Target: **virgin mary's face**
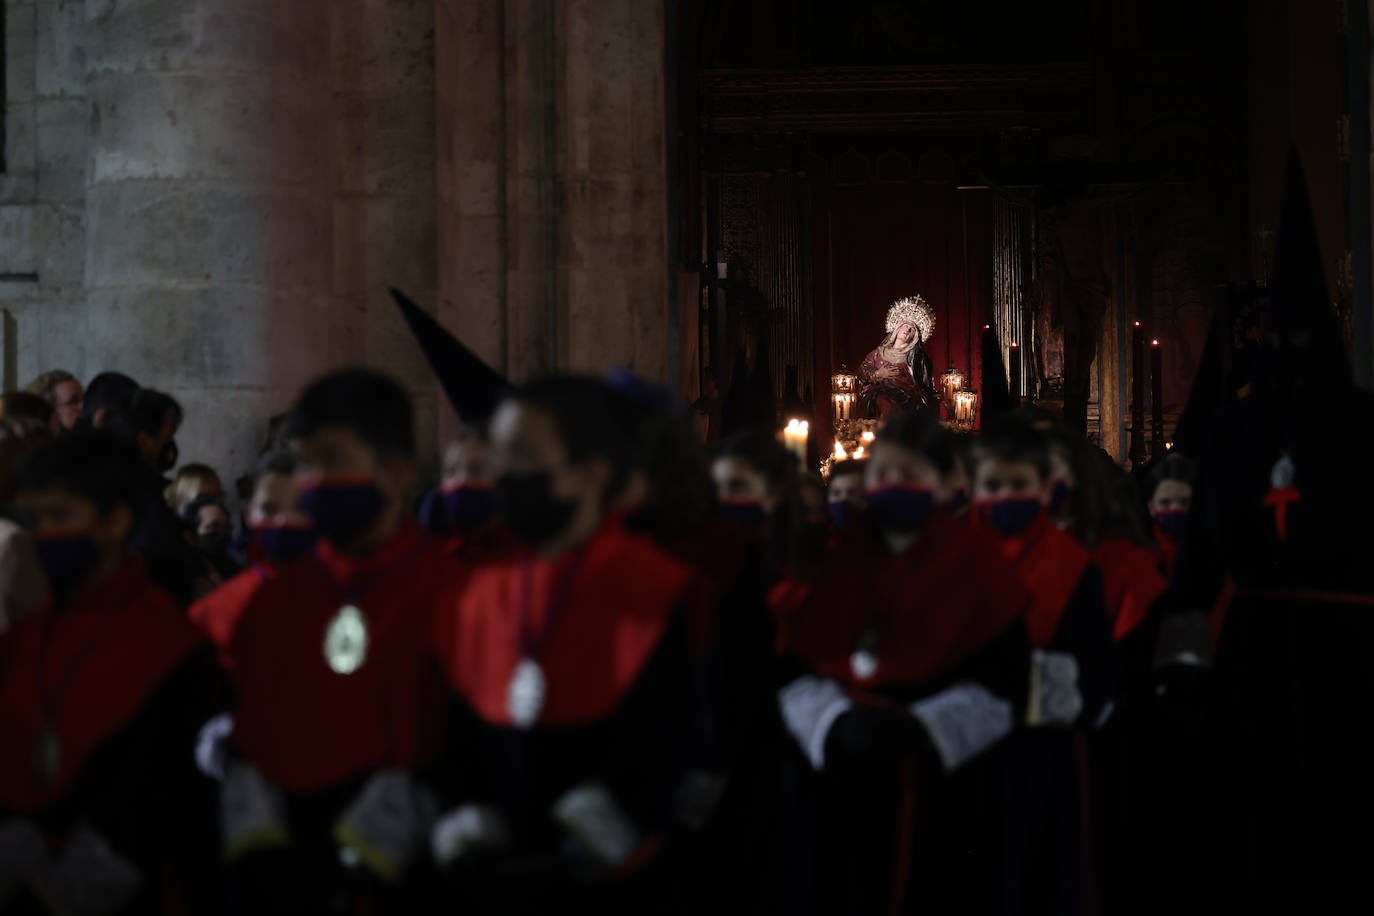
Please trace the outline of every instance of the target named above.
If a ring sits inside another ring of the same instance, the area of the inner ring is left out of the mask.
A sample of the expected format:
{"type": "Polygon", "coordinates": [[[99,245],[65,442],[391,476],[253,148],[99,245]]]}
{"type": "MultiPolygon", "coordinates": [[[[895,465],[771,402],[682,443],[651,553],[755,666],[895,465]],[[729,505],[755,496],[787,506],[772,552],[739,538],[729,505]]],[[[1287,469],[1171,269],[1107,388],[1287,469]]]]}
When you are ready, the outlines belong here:
{"type": "Polygon", "coordinates": [[[900,346],[905,347],[914,343],[917,335],[916,327],[909,323],[903,323],[896,328],[895,337],[895,343],[900,346]]]}

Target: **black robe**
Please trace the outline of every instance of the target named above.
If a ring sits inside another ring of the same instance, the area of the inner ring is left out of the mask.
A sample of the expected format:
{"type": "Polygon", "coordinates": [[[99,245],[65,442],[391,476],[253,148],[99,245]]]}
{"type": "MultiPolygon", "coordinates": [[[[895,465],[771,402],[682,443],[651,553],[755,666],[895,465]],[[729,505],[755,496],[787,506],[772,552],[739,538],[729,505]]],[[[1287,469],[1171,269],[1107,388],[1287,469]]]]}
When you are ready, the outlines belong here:
{"type": "Polygon", "coordinates": [[[834,550],[793,622],[785,687],[778,694],[792,739],[789,749],[795,863],[789,903],[800,912],[819,914],[913,912],[998,913],[1006,871],[1007,762],[1005,738],[1024,714],[1029,648],[1024,622],[1029,597],[986,533],[939,514],[924,527],[915,548],[893,556],[865,530],[834,550]],[[919,721],[912,707],[959,695],[976,705],[982,753],[956,760],[942,755],[940,730],[919,721]],[[828,726],[814,729],[797,697],[806,686],[835,691],[853,704],[828,726]],[[866,677],[853,663],[853,653],[868,640],[867,633],[875,633],[876,674],[866,677]],[[814,757],[822,749],[804,738],[824,734],[822,762],[814,757]],[[855,583],[864,583],[866,598],[855,593],[855,583]]]}

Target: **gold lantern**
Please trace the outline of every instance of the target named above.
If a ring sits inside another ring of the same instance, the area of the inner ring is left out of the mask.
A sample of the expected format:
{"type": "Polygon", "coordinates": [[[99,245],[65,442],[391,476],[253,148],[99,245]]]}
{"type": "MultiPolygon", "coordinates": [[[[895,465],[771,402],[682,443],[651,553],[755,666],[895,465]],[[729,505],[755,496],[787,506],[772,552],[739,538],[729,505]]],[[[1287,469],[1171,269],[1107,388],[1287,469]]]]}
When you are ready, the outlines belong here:
{"type": "Polygon", "coordinates": [[[956,392],[954,398],[954,421],[957,428],[970,431],[974,426],[978,401],[978,395],[976,391],[964,387],[956,392]]]}
{"type": "Polygon", "coordinates": [[[955,406],[956,395],[963,387],[965,380],[962,372],[952,363],[947,370],[939,377],[943,394],[942,403],[949,409],[953,410],[955,406]]]}
{"type": "Polygon", "coordinates": [[[848,372],[846,368],[842,365],[839,371],[832,375],[832,397],[834,412],[834,419],[838,422],[852,419],[852,410],[854,405],[856,377],[848,372]]]}

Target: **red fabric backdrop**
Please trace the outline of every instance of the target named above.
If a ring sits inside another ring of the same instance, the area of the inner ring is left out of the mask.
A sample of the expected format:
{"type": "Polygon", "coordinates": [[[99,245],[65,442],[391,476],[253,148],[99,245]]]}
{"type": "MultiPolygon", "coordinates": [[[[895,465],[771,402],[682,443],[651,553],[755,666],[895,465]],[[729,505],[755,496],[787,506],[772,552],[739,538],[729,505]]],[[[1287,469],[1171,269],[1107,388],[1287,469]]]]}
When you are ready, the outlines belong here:
{"type": "MultiPolygon", "coordinates": [[[[831,428],[830,376],[843,362],[852,372],[883,337],[886,312],[893,299],[919,293],[933,306],[937,325],[927,348],[937,380],[951,362],[971,377],[971,388],[980,389],[979,335],[987,312],[988,262],[987,252],[989,197],[985,191],[960,191],[949,185],[917,183],[816,186],[812,189],[815,232],[814,302],[817,429],[831,428]],[[967,258],[965,254],[965,221],[967,226],[967,258]]],[[[827,439],[818,441],[824,454],[827,439]]]]}

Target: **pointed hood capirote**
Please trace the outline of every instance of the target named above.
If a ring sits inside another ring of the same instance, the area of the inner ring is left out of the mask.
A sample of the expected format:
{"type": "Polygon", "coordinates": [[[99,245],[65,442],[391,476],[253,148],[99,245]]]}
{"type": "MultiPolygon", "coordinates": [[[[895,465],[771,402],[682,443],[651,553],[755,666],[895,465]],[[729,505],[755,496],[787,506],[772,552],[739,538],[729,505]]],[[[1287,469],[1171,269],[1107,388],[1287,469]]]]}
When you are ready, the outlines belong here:
{"type": "Polygon", "coordinates": [[[982,333],[981,408],[981,421],[984,426],[1013,409],[1015,405],[1012,400],[999,337],[996,328],[991,325],[986,325],[982,333]]]}
{"type": "Polygon", "coordinates": [[[491,418],[502,398],[512,389],[508,380],[489,366],[436,320],[401,291],[392,288],[391,294],[459,418],[466,425],[481,425],[491,418]]]}

